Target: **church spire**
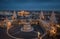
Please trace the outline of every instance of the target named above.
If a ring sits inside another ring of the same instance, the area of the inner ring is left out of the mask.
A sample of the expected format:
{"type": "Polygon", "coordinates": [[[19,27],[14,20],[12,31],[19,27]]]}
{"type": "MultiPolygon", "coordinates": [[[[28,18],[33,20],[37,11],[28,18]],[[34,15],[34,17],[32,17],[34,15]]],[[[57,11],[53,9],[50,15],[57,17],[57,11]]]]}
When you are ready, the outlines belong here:
{"type": "Polygon", "coordinates": [[[44,19],[44,15],[42,10],[40,14],[40,19],[44,19]]]}
{"type": "Polygon", "coordinates": [[[56,19],[54,11],[53,11],[50,18],[50,22],[52,23],[56,23],[57,22],[56,19]]]}

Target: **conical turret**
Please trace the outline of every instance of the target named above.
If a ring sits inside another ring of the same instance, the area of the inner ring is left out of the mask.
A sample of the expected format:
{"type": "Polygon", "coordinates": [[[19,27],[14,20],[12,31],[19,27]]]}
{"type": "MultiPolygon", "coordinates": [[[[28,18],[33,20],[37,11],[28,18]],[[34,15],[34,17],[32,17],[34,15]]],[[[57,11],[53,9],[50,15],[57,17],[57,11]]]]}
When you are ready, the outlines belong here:
{"type": "Polygon", "coordinates": [[[16,12],[14,11],[12,16],[12,20],[15,20],[17,17],[16,12]]]}
{"type": "Polygon", "coordinates": [[[40,14],[40,19],[44,19],[44,15],[42,10],[40,14]]]}
{"type": "Polygon", "coordinates": [[[57,23],[54,11],[53,11],[50,18],[50,22],[53,23],[57,23]]]}
{"type": "Polygon", "coordinates": [[[13,14],[14,18],[18,18],[17,17],[15,10],[13,14]]]}

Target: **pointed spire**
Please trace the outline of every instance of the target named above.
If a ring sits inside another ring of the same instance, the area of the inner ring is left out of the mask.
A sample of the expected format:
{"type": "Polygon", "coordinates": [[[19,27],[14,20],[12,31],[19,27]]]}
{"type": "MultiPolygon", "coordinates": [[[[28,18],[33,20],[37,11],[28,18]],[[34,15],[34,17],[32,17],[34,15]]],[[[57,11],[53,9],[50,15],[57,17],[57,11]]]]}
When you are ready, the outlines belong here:
{"type": "Polygon", "coordinates": [[[53,11],[50,18],[50,22],[52,23],[56,23],[56,19],[54,11],[53,11]]]}
{"type": "Polygon", "coordinates": [[[14,10],[13,17],[16,18],[17,18],[16,12],[14,10]]]}
{"type": "Polygon", "coordinates": [[[43,11],[41,11],[40,15],[40,19],[44,19],[43,11]]]}

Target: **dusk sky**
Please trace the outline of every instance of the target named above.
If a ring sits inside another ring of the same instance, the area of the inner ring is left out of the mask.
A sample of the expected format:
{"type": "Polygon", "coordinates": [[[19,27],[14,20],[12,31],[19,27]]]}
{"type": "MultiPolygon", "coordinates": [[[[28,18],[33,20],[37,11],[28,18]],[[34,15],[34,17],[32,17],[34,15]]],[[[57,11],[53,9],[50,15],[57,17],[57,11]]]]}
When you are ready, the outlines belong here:
{"type": "Polygon", "coordinates": [[[60,10],[60,1],[58,0],[0,0],[0,10],[60,10]]]}

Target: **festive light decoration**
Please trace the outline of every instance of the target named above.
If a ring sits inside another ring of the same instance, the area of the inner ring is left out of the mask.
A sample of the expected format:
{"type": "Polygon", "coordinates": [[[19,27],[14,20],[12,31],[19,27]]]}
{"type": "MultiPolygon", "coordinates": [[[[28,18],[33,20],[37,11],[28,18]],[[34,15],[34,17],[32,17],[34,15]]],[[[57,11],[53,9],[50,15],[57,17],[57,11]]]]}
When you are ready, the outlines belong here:
{"type": "MultiPolygon", "coordinates": [[[[42,39],[48,32],[46,31],[49,31],[50,35],[53,35],[51,36],[56,35],[57,31],[56,28],[57,27],[55,26],[60,27],[59,25],[54,26],[56,22],[56,20],[54,12],[53,11],[50,19],[49,22],[48,22],[44,20],[43,21],[44,17],[42,10],[40,14],[40,19],[38,19],[40,25],[46,30],[44,34],[41,36],[39,35],[42,33],[38,32],[38,38],[42,39]]],[[[26,22],[25,18],[24,20],[19,20],[22,21],[18,23],[21,24],[23,24],[23,28],[22,26],[21,31],[28,32],[29,32],[34,30],[35,29],[31,27],[31,23],[34,24],[38,24],[38,22],[33,20],[33,22],[31,18],[29,21],[29,22],[26,22]],[[30,21],[31,21],[32,22],[30,22],[30,21]]],[[[22,16],[26,16],[26,18],[29,14],[29,12],[22,11],[17,13],[19,14],[17,15],[22,16]]],[[[10,29],[12,24],[11,23],[6,17],[7,30],[8,29],[9,30],[10,29]]],[[[13,22],[15,17],[16,17],[16,14],[15,11],[12,17],[13,22]]]]}

